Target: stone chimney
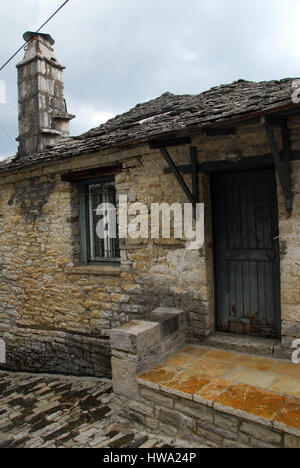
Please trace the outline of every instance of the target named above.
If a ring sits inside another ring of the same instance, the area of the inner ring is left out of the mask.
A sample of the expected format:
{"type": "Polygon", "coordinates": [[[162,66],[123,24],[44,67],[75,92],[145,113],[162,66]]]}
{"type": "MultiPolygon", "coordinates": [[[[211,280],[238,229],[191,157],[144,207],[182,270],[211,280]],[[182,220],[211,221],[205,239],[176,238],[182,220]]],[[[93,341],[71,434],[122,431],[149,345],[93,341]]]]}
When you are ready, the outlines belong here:
{"type": "Polygon", "coordinates": [[[28,32],[24,34],[24,40],[27,42],[24,60],[17,65],[18,73],[19,119],[19,157],[24,157],[33,154],[41,152],[55,145],[59,139],[69,136],[69,122],[76,116],[68,114],[64,94],[63,73],[64,67],[60,65],[54,55],[54,51],[52,47],[55,42],[50,35],[39,33],[28,32]]]}

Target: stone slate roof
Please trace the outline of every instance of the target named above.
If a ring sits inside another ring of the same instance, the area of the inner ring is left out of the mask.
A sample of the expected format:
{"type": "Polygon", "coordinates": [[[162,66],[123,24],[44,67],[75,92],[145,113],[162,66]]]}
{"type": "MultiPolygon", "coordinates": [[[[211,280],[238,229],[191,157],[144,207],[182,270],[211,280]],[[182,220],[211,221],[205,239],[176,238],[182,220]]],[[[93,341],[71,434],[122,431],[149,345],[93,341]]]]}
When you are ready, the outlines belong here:
{"type": "Polygon", "coordinates": [[[28,166],[41,162],[67,158],[82,154],[92,153],[101,149],[124,145],[130,145],[140,142],[161,137],[187,133],[190,129],[205,128],[224,122],[237,119],[250,118],[252,114],[266,112],[285,107],[293,106],[292,99],[292,94],[294,90],[292,86],[294,79],[290,78],[279,81],[259,82],[259,83],[240,80],[231,84],[222,85],[211,89],[198,95],[174,95],[168,92],[158,98],[145,103],[139,104],[128,112],[118,116],[78,137],[69,138],[59,141],[55,147],[42,153],[23,158],[14,157],[6,160],[0,164],[0,172],[28,166]]]}

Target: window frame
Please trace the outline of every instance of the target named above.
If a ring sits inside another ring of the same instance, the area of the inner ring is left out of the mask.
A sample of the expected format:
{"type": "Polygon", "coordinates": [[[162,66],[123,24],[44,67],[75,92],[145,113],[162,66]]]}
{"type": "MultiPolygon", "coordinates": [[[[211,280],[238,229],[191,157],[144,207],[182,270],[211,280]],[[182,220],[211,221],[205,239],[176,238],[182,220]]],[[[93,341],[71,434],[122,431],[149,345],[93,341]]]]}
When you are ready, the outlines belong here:
{"type": "Polygon", "coordinates": [[[121,261],[118,259],[113,259],[109,260],[104,258],[103,260],[89,260],[91,249],[90,235],[91,235],[90,213],[90,209],[89,204],[90,203],[89,194],[86,193],[86,189],[91,185],[98,185],[107,183],[111,183],[115,184],[115,176],[108,176],[100,178],[83,180],[79,182],[80,206],[80,231],[81,253],[81,257],[83,265],[88,266],[119,266],[121,261]]]}

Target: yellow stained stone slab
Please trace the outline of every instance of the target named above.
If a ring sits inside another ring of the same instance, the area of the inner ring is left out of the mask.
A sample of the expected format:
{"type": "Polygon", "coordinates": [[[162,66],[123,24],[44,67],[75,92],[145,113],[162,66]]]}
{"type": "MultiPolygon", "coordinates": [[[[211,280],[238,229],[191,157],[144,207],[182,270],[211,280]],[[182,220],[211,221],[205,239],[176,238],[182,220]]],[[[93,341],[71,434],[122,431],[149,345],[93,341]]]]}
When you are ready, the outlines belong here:
{"type": "Polygon", "coordinates": [[[279,362],[271,371],[277,374],[298,378],[300,379],[300,365],[294,364],[291,362],[279,362]]]}
{"type": "Polygon", "coordinates": [[[183,366],[184,368],[191,371],[209,375],[217,377],[222,377],[230,371],[234,366],[230,363],[225,363],[220,361],[216,361],[208,359],[196,357],[183,366]]]}
{"type": "Polygon", "coordinates": [[[248,355],[238,354],[234,361],[233,361],[235,365],[243,367],[247,367],[255,369],[261,371],[268,371],[272,369],[276,363],[277,361],[274,359],[261,357],[250,355],[248,355]]]}
{"type": "Polygon", "coordinates": [[[173,355],[164,361],[163,364],[164,366],[169,365],[179,366],[179,367],[186,363],[188,361],[192,359],[192,355],[181,352],[180,352],[173,355]]]}
{"type": "Polygon", "coordinates": [[[292,400],[288,402],[288,403],[280,412],[278,416],[276,417],[275,422],[275,428],[277,423],[288,427],[293,428],[298,431],[300,431],[300,401],[294,400],[292,400]]]}
{"type": "Polygon", "coordinates": [[[241,367],[235,367],[232,372],[226,375],[226,379],[236,383],[251,385],[260,387],[261,388],[267,388],[273,383],[276,378],[276,376],[268,372],[265,372],[254,369],[241,367]]]}
{"type": "Polygon", "coordinates": [[[193,356],[201,356],[206,354],[210,350],[207,348],[205,348],[193,346],[187,346],[181,350],[182,353],[189,354],[193,356]]]}
{"type": "Polygon", "coordinates": [[[217,350],[214,350],[210,351],[204,356],[209,359],[214,359],[220,361],[224,361],[224,362],[233,360],[234,359],[238,357],[237,353],[229,352],[230,351],[217,350]]]}
{"type": "Polygon", "coordinates": [[[172,389],[183,394],[193,395],[206,385],[212,381],[210,376],[188,371],[181,371],[167,381],[162,384],[162,389],[164,390],[168,389],[172,389]]]}
{"type": "Polygon", "coordinates": [[[298,379],[290,377],[279,377],[268,387],[270,390],[295,397],[300,398],[300,379],[298,379]]]}
{"type": "Polygon", "coordinates": [[[218,379],[211,381],[209,384],[204,387],[194,395],[194,401],[202,403],[206,401],[207,402],[213,402],[232,386],[232,382],[222,379],[218,379]]]}
{"type": "Polygon", "coordinates": [[[220,405],[250,414],[268,421],[272,421],[279,412],[286,405],[288,398],[284,396],[277,394],[268,391],[245,385],[233,385],[215,401],[220,405]]]}
{"type": "Polygon", "coordinates": [[[170,366],[165,366],[161,365],[152,369],[148,372],[142,374],[138,377],[139,379],[157,384],[159,384],[172,378],[175,374],[179,372],[178,368],[170,366]]]}

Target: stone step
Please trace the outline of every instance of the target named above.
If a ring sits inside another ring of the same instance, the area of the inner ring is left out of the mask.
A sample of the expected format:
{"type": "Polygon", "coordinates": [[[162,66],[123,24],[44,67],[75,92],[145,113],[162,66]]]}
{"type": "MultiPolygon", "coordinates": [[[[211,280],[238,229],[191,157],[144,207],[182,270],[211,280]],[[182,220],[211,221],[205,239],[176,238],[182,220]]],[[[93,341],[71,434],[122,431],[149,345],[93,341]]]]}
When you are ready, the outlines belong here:
{"type": "Polygon", "coordinates": [[[139,401],[128,400],[124,411],[130,418],[133,413],[139,413],[139,418],[149,430],[152,429],[156,435],[164,434],[173,437],[175,443],[183,439],[213,447],[279,447],[300,446],[300,367],[290,362],[278,359],[201,346],[188,345],[156,367],[138,376],[139,394],[139,401]]]}
{"type": "Polygon", "coordinates": [[[203,341],[200,345],[216,348],[235,351],[257,355],[282,358],[283,359],[290,359],[291,355],[291,351],[282,349],[279,340],[260,338],[222,333],[216,333],[203,341]]]}

